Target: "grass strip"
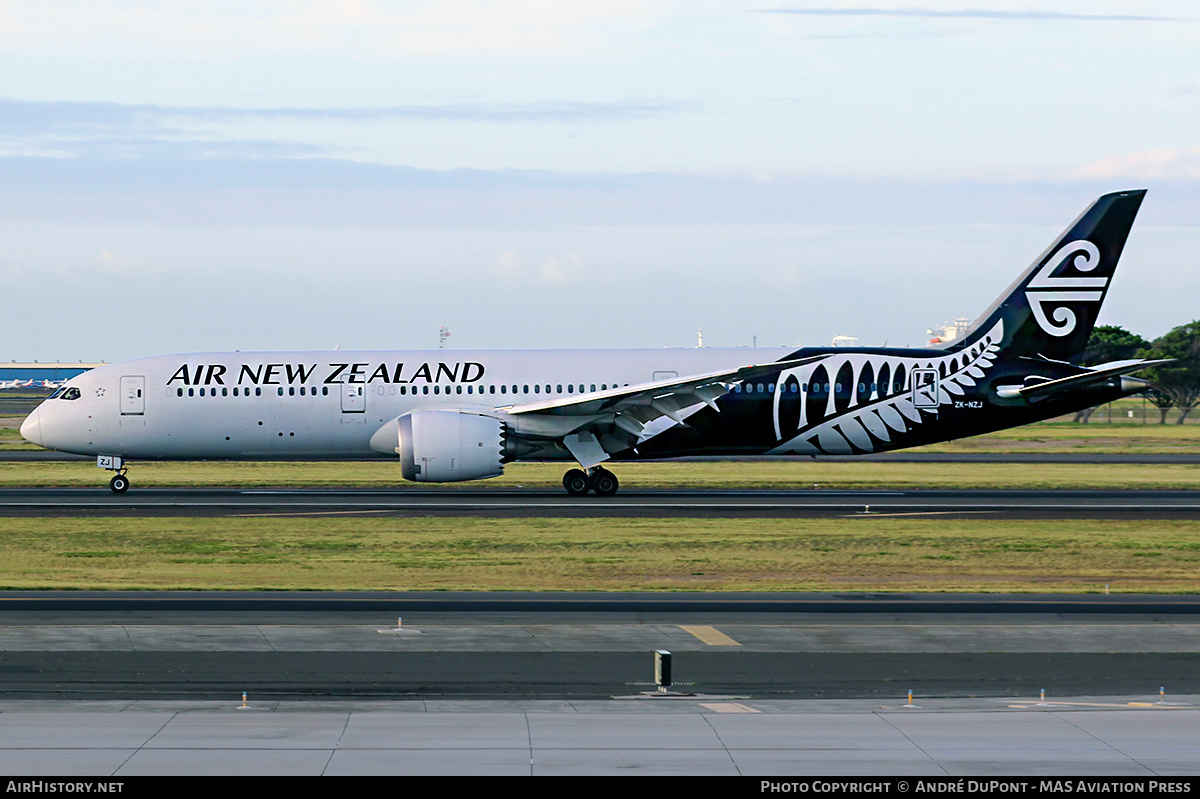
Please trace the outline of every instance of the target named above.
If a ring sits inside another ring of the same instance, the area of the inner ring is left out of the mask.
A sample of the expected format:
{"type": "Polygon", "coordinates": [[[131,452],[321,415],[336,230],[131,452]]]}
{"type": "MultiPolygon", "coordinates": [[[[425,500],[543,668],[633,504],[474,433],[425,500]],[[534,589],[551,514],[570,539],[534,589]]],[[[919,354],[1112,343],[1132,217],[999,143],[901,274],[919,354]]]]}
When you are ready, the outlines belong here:
{"type": "Polygon", "coordinates": [[[1200,589],[1200,521],[1116,521],[1092,519],[1030,522],[972,518],[861,516],[815,520],[380,518],[359,515],[351,518],[300,516],[213,518],[10,518],[0,523],[0,589],[338,590],[807,591],[1098,592],[1108,583],[1114,592],[1192,593],[1200,589]]]}
{"type": "MultiPolygon", "coordinates": [[[[820,489],[955,488],[982,489],[1192,489],[1200,487],[1200,464],[1083,464],[816,462],[806,461],[739,461],[638,463],[612,464],[624,488],[713,489],[820,489]]],[[[561,478],[569,464],[520,463],[507,465],[504,476],[483,481],[449,484],[415,484],[402,481],[397,462],[134,462],[129,472],[135,488],[160,487],[387,487],[399,492],[410,490],[510,489],[518,486],[561,490],[561,478]]],[[[105,490],[110,475],[87,462],[0,462],[0,486],[89,486],[105,490]]]]}

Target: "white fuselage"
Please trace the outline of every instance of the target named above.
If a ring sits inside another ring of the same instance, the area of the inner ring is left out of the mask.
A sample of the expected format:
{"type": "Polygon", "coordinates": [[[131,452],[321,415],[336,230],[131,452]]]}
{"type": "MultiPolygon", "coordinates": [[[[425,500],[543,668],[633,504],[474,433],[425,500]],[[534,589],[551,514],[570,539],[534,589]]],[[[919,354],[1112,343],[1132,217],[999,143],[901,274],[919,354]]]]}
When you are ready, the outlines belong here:
{"type": "Polygon", "coordinates": [[[434,351],[199,353],[147,357],[99,367],[70,380],[56,399],[45,401],[27,420],[21,431],[28,439],[51,449],[89,455],[113,455],[133,459],[292,459],[372,456],[371,437],[383,424],[411,411],[447,408],[489,410],[740,366],[753,360],[766,363],[788,355],[789,349],[663,349],[654,350],[434,351]]]}

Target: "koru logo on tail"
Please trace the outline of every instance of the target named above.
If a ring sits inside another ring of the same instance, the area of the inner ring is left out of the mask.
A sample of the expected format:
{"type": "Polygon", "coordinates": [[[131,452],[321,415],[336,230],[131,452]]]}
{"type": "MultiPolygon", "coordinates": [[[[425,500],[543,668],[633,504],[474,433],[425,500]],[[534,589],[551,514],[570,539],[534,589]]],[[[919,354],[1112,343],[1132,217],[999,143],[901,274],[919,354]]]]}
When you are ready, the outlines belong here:
{"type": "Polygon", "coordinates": [[[1074,254],[1070,265],[1079,272],[1091,272],[1100,262],[1100,255],[1097,246],[1086,240],[1076,240],[1065,245],[1047,260],[1029,283],[1025,295],[1037,323],[1041,329],[1052,336],[1061,337],[1067,336],[1075,330],[1077,322],[1076,314],[1065,303],[1099,302],[1103,299],[1103,291],[1109,280],[1105,277],[1073,277],[1053,276],[1054,271],[1074,254]],[[1051,307],[1053,322],[1046,314],[1047,307],[1051,307]]]}

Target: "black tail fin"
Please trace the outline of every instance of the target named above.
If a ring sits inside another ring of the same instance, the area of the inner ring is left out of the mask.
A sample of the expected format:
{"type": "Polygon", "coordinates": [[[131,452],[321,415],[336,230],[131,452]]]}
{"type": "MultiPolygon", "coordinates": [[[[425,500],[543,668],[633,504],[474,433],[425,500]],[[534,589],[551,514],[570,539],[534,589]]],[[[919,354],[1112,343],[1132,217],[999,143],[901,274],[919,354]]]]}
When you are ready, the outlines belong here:
{"type": "Polygon", "coordinates": [[[1022,275],[998,300],[981,315],[961,339],[953,343],[949,349],[956,350],[972,345],[1002,322],[1001,348],[1007,355],[1042,356],[1049,359],[1074,362],[1084,350],[1131,227],[1146,190],[1134,190],[1104,195],[1096,200],[1022,275]]]}

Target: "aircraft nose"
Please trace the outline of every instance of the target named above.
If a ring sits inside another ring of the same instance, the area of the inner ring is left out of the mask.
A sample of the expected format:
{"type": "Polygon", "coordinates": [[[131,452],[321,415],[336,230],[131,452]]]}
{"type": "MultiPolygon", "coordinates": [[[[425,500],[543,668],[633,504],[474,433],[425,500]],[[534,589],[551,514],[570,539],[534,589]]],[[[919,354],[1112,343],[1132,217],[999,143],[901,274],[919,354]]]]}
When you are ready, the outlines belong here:
{"type": "Polygon", "coordinates": [[[27,417],[22,424],[20,428],[20,433],[24,439],[39,446],[42,446],[42,440],[40,416],[40,409],[34,409],[27,417]]]}

